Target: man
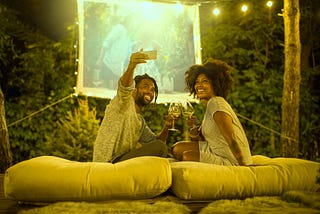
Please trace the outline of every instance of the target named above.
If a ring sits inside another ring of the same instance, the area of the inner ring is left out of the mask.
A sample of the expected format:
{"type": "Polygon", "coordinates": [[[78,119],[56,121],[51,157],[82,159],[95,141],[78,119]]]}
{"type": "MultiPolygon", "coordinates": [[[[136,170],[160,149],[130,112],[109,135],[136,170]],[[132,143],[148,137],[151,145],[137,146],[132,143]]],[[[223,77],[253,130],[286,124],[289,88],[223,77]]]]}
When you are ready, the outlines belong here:
{"type": "Polygon", "coordinates": [[[153,133],[140,113],[142,108],[152,102],[152,100],[157,98],[158,88],[155,80],[146,74],[133,78],[135,69],[138,64],[147,62],[148,56],[142,52],[136,52],[131,55],[129,64],[126,70],[119,80],[118,85],[117,94],[106,108],[104,117],[99,130],[94,146],[93,157],[93,161],[100,162],[111,162],[113,163],[140,156],[152,156],[167,157],[167,147],[165,143],[168,133],[168,129],[171,125],[172,121],[171,117],[166,117],[166,122],[163,129],[159,135],[157,136],[153,133]],[[137,148],[140,144],[141,146],[137,148]]]}

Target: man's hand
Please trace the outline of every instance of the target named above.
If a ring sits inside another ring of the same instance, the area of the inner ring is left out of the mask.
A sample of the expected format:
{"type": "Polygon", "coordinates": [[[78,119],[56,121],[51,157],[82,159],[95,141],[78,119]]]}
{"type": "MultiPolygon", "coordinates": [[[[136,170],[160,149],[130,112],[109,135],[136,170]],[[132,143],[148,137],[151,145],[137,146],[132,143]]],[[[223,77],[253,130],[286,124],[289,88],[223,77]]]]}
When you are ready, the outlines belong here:
{"type": "Polygon", "coordinates": [[[173,121],[177,121],[179,118],[180,117],[177,118],[171,115],[166,115],[164,116],[165,120],[165,127],[172,127],[173,123],[173,121]]]}
{"type": "Polygon", "coordinates": [[[161,132],[157,137],[157,139],[159,139],[165,142],[166,142],[166,141],[168,134],[168,130],[172,127],[173,123],[173,121],[175,121],[179,119],[169,115],[165,115],[164,118],[165,119],[165,123],[161,132]]]}
{"type": "Polygon", "coordinates": [[[143,53],[143,49],[142,49],[138,52],[132,53],[130,57],[129,65],[130,67],[130,65],[135,67],[138,64],[142,63],[146,63],[149,58],[148,55],[143,53]]]}
{"type": "Polygon", "coordinates": [[[127,68],[121,78],[121,82],[123,86],[128,87],[132,85],[134,80],[133,81],[134,71],[135,69],[137,64],[144,63],[146,63],[146,61],[148,58],[148,56],[146,54],[142,53],[143,49],[141,49],[140,52],[136,52],[131,54],[129,63],[127,68]]]}

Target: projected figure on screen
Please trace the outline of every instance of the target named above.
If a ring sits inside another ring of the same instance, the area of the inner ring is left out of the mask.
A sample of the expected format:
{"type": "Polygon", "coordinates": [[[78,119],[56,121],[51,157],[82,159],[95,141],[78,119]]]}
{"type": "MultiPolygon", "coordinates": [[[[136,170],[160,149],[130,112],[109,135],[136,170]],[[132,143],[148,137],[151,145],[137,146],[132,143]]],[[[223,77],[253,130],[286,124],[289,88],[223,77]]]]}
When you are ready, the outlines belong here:
{"type": "MultiPolygon", "coordinates": [[[[161,52],[161,46],[160,42],[158,42],[155,35],[156,33],[151,31],[143,30],[139,33],[138,31],[139,35],[137,39],[134,43],[133,48],[134,50],[138,50],[142,47],[144,51],[158,50],[158,58],[159,56],[159,52],[161,52]]],[[[157,60],[152,60],[148,61],[148,63],[140,65],[141,66],[137,67],[135,73],[138,75],[142,75],[146,73],[153,77],[157,81],[159,85],[159,89],[162,90],[163,86],[161,74],[159,69],[158,66],[157,60]]],[[[146,25],[144,26],[148,28],[146,25]]]]}
{"type": "Polygon", "coordinates": [[[126,28],[123,24],[115,24],[112,28],[103,42],[99,57],[97,63],[96,68],[100,70],[99,77],[99,81],[94,83],[96,86],[109,88],[110,89],[117,89],[117,82],[120,76],[123,72],[127,66],[131,52],[131,41],[126,28]]]}

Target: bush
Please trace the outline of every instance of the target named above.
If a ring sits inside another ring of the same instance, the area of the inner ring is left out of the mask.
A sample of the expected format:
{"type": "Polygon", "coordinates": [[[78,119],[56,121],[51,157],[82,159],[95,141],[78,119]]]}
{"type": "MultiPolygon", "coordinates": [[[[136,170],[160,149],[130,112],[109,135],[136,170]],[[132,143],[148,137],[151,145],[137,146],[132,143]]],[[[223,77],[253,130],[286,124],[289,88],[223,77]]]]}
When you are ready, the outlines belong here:
{"type": "Polygon", "coordinates": [[[96,117],[96,113],[95,109],[89,111],[88,100],[79,100],[79,107],[74,109],[73,112],[68,110],[66,117],[61,119],[57,123],[57,129],[50,134],[46,136],[47,141],[46,144],[46,154],[56,156],[76,161],[92,161],[93,147],[94,142],[99,128],[99,121],[96,117]]]}

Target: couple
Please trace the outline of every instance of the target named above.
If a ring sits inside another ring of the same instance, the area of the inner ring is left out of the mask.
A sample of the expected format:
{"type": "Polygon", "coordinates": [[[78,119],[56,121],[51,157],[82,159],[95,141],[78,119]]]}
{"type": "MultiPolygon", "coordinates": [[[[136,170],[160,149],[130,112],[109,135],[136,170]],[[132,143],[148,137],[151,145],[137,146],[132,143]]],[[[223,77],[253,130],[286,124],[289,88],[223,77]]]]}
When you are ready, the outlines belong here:
{"type": "MultiPolygon", "coordinates": [[[[231,68],[225,63],[219,60],[210,59],[202,65],[193,65],[186,71],[185,76],[186,87],[191,94],[206,103],[207,108],[202,123],[201,128],[191,128],[190,132],[191,142],[178,142],[172,148],[172,152],[175,159],[183,161],[197,161],[222,165],[248,165],[252,164],[250,149],[245,133],[240,122],[232,109],[225,99],[230,93],[233,82],[231,75],[231,68]]],[[[134,77],[134,71],[137,65],[141,63],[147,63],[148,56],[142,52],[136,52],[131,55],[129,64],[126,70],[121,77],[118,83],[117,95],[111,100],[105,111],[105,115],[101,124],[94,146],[93,157],[93,161],[100,162],[110,162],[114,163],[141,156],[152,156],[167,157],[168,151],[166,143],[166,139],[168,135],[168,130],[171,126],[174,119],[169,116],[165,117],[165,124],[159,136],[153,133],[140,113],[142,108],[157,99],[158,89],[156,81],[151,77],[146,74],[134,77]]],[[[191,125],[196,122],[195,118],[191,118],[187,122],[191,125]]]]}

